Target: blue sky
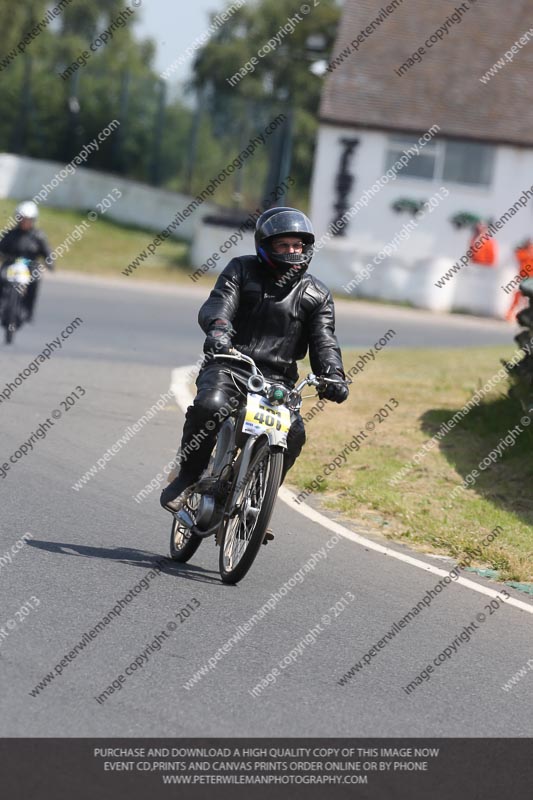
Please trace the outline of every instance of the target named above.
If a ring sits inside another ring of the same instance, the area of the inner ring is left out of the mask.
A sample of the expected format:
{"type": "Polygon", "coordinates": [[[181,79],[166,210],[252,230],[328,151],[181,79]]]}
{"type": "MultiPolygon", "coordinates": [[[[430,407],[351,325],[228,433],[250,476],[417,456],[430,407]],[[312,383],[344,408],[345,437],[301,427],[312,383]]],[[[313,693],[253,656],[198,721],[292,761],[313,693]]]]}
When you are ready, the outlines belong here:
{"type": "MultiPolygon", "coordinates": [[[[155,59],[155,69],[159,72],[167,68],[205,31],[209,24],[208,12],[218,12],[231,4],[222,0],[176,0],[143,0],[135,30],[138,38],[151,37],[157,42],[157,51],[155,59]]],[[[192,59],[185,63],[174,74],[172,82],[178,81],[189,76],[192,59]]]]}

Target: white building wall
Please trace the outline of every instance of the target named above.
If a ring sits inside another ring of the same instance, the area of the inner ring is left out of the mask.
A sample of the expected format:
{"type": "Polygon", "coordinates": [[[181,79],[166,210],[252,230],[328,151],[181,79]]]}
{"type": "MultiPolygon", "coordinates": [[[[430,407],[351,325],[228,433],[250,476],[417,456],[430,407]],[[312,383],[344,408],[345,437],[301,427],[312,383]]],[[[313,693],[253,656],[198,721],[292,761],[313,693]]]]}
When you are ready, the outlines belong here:
{"type": "MultiPolygon", "coordinates": [[[[495,237],[498,245],[498,261],[495,269],[470,264],[453,277],[443,289],[433,284],[468,250],[471,234],[470,229],[455,230],[449,219],[460,211],[478,213],[483,217],[499,218],[533,183],[533,151],[499,145],[496,153],[492,185],[486,188],[399,175],[382,188],[348,223],[344,236],[336,236],[314,256],[313,271],[333,289],[341,291],[412,218],[408,213],[395,213],[390,206],[399,198],[428,199],[444,185],[449,194],[432,213],[415,219],[419,224],[408,240],[401,242],[394,254],[384,259],[368,278],[352,290],[352,295],[410,302],[418,306],[438,310],[459,310],[502,317],[511,299],[500,287],[508,282],[519,270],[512,250],[527,237],[533,238],[533,219],[531,202],[508,221],[495,237]]],[[[343,150],[340,140],[344,138],[359,138],[359,144],[352,155],[348,169],[355,179],[347,201],[350,206],[385,173],[389,135],[383,132],[341,128],[323,124],[319,131],[311,197],[311,217],[319,238],[326,232],[335,215],[333,207],[336,200],[335,181],[343,150]]]]}

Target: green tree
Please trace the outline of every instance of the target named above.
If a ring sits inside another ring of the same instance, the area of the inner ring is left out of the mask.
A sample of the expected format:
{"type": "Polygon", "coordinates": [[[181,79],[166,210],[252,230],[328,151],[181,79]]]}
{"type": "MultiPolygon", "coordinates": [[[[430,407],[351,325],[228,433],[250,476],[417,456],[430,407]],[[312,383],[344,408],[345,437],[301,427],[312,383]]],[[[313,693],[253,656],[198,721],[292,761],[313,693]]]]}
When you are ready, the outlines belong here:
{"type": "Polygon", "coordinates": [[[216,126],[218,120],[222,120],[220,126],[233,136],[235,132],[231,119],[239,128],[251,102],[271,109],[271,119],[281,107],[285,111],[289,103],[294,112],[293,152],[291,172],[296,181],[297,195],[307,194],[311,174],[322,80],[308,69],[312,62],[329,56],[334,44],[340,9],[336,0],[322,0],[315,7],[312,0],[307,4],[308,13],[303,13],[301,0],[257,0],[244,5],[218,29],[200,50],[194,63],[193,87],[204,90],[207,99],[207,105],[216,126]],[[255,56],[256,60],[250,72],[232,86],[228,81],[255,56]],[[257,54],[270,41],[272,50],[261,58],[257,54]],[[321,52],[310,48],[321,38],[321,52]],[[272,46],[272,39],[277,36],[279,41],[272,46]]]}
{"type": "MultiPolygon", "coordinates": [[[[0,72],[0,149],[39,158],[68,162],[113,119],[119,119],[121,125],[90,159],[87,166],[120,173],[142,180],[162,182],[184,172],[186,157],[185,141],[190,123],[190,112],[176,99],[161,115],[164,87],[152,66],[156,45],[150,40],[138,41],[134,35],[134,24],[142,9],[123,19],[124,25],[115,29],[111,40],[95,52],[90,51],[90,43],[116,20],[125,7],[123,0],[96,0],[91,3],[75,2],[65,8],[60,15],[0,72]],[[84,66],[76,63],[84,50],[91,55],[84,66]],[[77,67],[64,81],[61,76],[73,63],[77,67]]],[[[2,52],[10,53],[37,21],[44,19],[49,2],[45,0],[21,0],[11,6],[0,0],[0,22],[4,34],[2,52]]]]}
{"type": "Polygon", "coordinates": [[[48,3],[44,0],[20,0],[16,3],[11,3],[5,2],[0,5],[0,29],[2,32],[2,55],[8,52],[17,45],[21,39],[37,20],[43,17],[48,3]]]}

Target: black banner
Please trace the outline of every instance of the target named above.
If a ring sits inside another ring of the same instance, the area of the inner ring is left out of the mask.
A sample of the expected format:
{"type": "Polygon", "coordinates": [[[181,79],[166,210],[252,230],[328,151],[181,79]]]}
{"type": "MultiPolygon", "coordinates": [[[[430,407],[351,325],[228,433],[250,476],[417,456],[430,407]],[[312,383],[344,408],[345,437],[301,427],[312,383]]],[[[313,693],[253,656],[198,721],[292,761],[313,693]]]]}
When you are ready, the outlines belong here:
{"type": "Polygon", "coordinates": [[[461,800],[515,798],[519,800],[532,797],[533,773],[532,741],[528,739],[90,739],[19,739],[0,740],[1,794],[8,800],[19,798],[74,800],[140,800],[176,797],[183,798],[304,798],[312,800],[325,797],[427,800],[461,800]]]}

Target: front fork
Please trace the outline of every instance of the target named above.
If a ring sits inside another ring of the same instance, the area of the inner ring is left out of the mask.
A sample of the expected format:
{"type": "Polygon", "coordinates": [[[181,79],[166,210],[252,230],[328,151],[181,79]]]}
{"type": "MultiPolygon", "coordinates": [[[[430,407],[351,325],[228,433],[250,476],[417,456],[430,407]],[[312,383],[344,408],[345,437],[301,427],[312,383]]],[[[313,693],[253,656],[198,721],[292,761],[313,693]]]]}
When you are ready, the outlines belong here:
{"type": "Polygon", "coordinates": [[[248,469],[251,461],[258,436],[249,435],[241,450],[238,460],[238,470],[231,492],[228,503],[224,511],[222,519],[217,531],[215,539],[217,545],[221,544],[223,534],[232,517],[239,511],[239,507],[238,500],[241,493],[241,489],[246,480],[248,469]]]}
{"type": "MultiPolygon", "coordinates": [[[[250,463],[253,457],[257,442],[267,438],[270,446],[273,446],[269,436],[264,434],[256,436],[250,435],[241,452],[239,460],[239,469],[231,496],[231,501],[229,506],[226,510],[224,517],[225,522],[238,511],[238,497],[243,486],[246,482],[250,463]]],[[[280,446],[274,445],[276,450],[285,450],[280,446]]]]}

